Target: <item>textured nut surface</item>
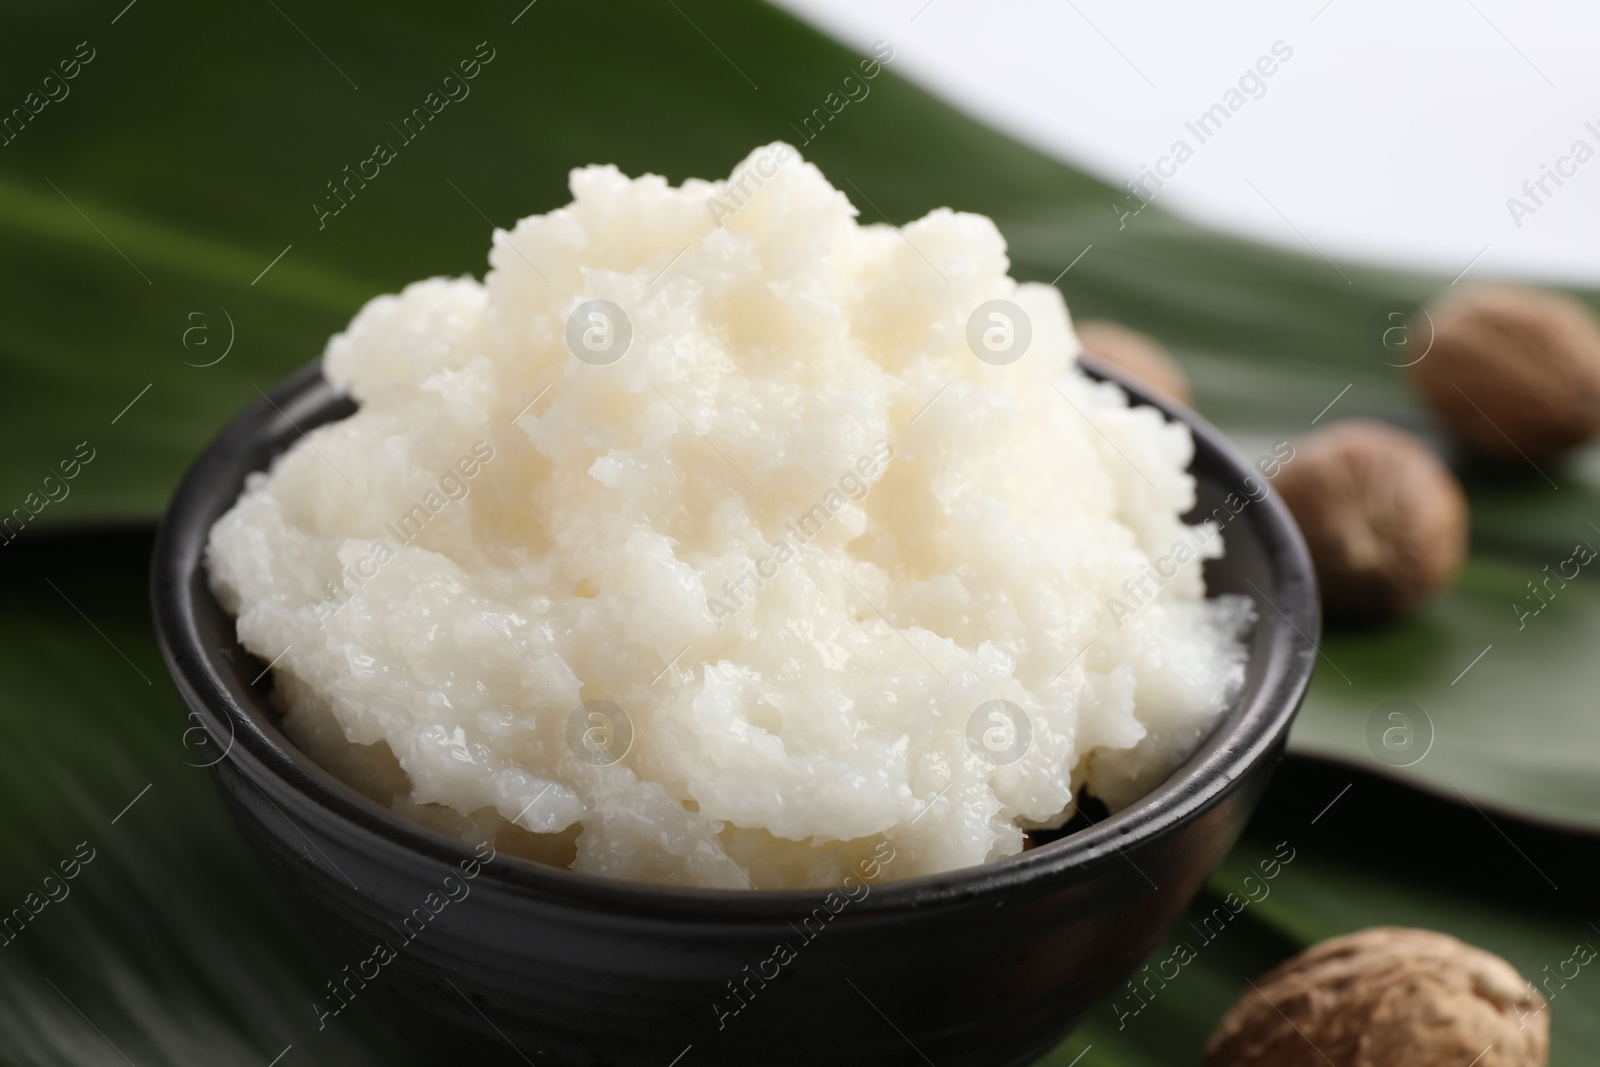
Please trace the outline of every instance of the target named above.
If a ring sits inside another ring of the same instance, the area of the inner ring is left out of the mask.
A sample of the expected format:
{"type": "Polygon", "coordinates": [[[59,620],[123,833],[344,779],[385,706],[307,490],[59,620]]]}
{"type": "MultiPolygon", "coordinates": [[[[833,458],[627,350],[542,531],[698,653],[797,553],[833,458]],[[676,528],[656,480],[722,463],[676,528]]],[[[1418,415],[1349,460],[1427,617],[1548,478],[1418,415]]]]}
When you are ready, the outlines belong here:
{"type": "Polygon", "coordinates": [[[1185,406],[1191,405],[1191,393],[1188,381],[1182,369],[1162,345],[1151,337],[1109,320],[1087,320],[1075,324],[1075,329],[1084,348],[1089,354],[1161,397],[1185,406]]]}
{"type": "Polygon", "coordinates": [[[1407,433],[1378,422],[1353,420],[1333,425],[1295,442],[1295,454],[1272,483],[1298,522],[1309,547],[1328,615],[1353,619],[1391,618],[1405,613],[1447,584],[1458,571],[1466,552],[1467,510],[1464,496],[1453,475],[1427,447],[1407,433]]]}
{"type": "Polygon", "coordinates": [[[1323,942],[1296,956],[1256,981],[1229,1010],[1207,1044],[1203,1067],[1475,1067],[1544,1067],[1549,1053],[1549,1016],[1542,999],[1505,960],[1451,937],[1425,930],[1381,926],[1323,942]]]}
{"type": "Polygon", "coordinates": [[[1538,461],[1600,433],[1600,322],[1583,304],[1563,295],[1513,287],[1484,287],[1439,301],[1427,309],[1433,328],[1432,346],[1409,371],[1422,396],[1458,437],[1475,450],[1504,462],[1538,461]]]}

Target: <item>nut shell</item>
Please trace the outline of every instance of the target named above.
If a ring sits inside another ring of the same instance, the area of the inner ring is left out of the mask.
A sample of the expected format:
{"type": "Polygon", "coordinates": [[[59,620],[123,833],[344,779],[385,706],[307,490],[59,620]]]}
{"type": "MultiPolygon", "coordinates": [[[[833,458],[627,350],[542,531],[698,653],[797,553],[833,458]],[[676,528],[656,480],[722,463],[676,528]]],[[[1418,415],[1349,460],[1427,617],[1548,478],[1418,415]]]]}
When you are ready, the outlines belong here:
{"type": "Polygon", "coordinates": [[[1600,433],[1600,322],[1582,303],[1563,295],[1513,287],[1484,287],[1442,300],[1427,308],[1433,331],[1431,347],[1408,371],[1427,403],[1462,441],[1480,453],[1508,464],[1540,461],[1600,433]]]}
{"type": "Polygon", "coordinates": [[[1090,355],[1161,397],[1186,407],[1191,405],[1191,393],[1188,381],[1182,369],[1164,347],[1153,338],[1110,320],[1087,320],[1074,325],[1083,349],[1090,355]]]}
{"type": "Polygon", "coordinates": [[[1326,612],[1333,617],[1370,620],[1399,617],[1451,582],[1465,558],[1467,539],[1467,506],[1458,482],[1440,460],[1414,436],[1370,419],[1341,422],[1294,442],[1295,452],[1272,483],[1300,525],[1315,566],[1326,612]]]}
{"type": "Polygon", "coordinates": [[[1381,926],[1320,943],[1263,976],[1228,1011],[1207,1044],[1202,1067],[1467,1067],[1542,1067],[1548,1061],[1549,1015],[1539,994],[1504,960],[1449,936],[1425,930],[1381,926]]]}

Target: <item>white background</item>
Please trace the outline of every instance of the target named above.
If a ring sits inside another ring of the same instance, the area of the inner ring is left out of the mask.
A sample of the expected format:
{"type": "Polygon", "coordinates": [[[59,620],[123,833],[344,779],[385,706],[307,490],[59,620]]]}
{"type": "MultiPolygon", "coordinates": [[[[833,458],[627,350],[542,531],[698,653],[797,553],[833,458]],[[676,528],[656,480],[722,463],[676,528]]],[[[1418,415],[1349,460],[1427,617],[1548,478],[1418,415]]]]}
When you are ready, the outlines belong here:
{"type": "Polygon", "coordinates": [[[892,69],[968,113],[1048,153],[1120,185],[1163,156],[1180,136],[1198,151],[1159,192],[1156,202],[1189,218],[1304,252],[1434,270],[1453,276],[1469,267],[1475,280],[1498,275],[1600,285],[1600,157],[1589,161],[1538,207],[1520,188],[1584,140],[1599,153],[1600,107],[1600,3],[1554,0],[1156,0],[776,0],[778,5],[860,50],[881,38],[896,48],[892,69]],[[1258,100],[1251,100],[1204,146],[1184,129],[1280,39],[1295,50],[1258,100]],[[1538,209],[1516,225],[1506,202],[1514,194],[1538,209]]]}

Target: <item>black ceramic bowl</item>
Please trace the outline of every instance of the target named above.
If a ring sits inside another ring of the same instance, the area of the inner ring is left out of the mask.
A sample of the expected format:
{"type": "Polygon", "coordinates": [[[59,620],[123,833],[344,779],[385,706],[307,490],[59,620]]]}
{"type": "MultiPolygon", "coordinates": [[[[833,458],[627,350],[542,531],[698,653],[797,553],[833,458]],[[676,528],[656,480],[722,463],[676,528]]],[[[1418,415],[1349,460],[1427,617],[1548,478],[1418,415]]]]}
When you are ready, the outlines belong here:
{"type": "MultiPolygon", "coordinates": [[[[399,817],[343,784],[303,755],[278,730],[261,663],[237,645],[234,623],[209,594],[202,558],[209,527],[238,497],[244,481],[311,429],[354,411],[312,365],[233,421],[187,474],[162,527],[153,562],[154,615],[166,660],[181,693],[222,754],[213,767],[241,828],[329,957],[340,998],[368,1002],[441,1063],[677,1066],[858,1064],[1024,1065],[1051,1048],[1091,1006],[1121,985],[1162,938],[1235,840],[1266,785],[1312,672],[1319,615],[1312,570],[1301,537],[1275,495],[1248,506],[1227,526],[1227,558],[1206,564],[1210,590],[1248,595],[1259,607],[1244,690],[1214,734],[1163,786],[1115,816],[1000,862],[878,886],[833,914],[822,891],[743,891],[673,888],[595,878],[501,855],[463,882],[473,855],[462,843],[399,817]],[[450,875],[471,894],[442,908],[412,941],[400,932],[404,918],[440,897],[450,875]]],[[[1129,390],[1194,430],[1200,513],[1210,513],[1257,472],[1206,422],[1129,390]]],[[[341,1002],[326,988],[306,991],[330,1013],[341,1002]]]]}

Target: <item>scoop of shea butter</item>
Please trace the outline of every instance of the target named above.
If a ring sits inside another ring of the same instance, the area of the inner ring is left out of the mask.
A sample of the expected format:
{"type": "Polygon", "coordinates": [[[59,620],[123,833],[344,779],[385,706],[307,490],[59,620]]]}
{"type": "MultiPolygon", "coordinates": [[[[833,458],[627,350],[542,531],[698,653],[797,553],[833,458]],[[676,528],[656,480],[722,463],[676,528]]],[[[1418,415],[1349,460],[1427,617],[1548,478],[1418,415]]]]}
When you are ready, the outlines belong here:
{"type": "Polygon", "coordinates": [[[1247,603],[1206,596],[1199,562],[1223,551],[1217,530],[1181,521],[1195,500],[1189,430],[1076,369],[1077,340],[1058,291],[1010,279],[1004,241],[988,218],[941,209],[902,228],[859,224],[852,202],[785,144],[755,151],[726,181],[631,179],[607,165],[572,172],[572,204],[496,233],[485,280],[433,278],[371,301],[326,348],[324,374],[360,402],[357,414],[315,430],[257,477],[210,533],[209,579],[248,649],[272,665],[287,733],[314,757],[386,804],[449,831],[597,874],[675,884],[759,889],[835,885],[870,861],[872,878],[900,879],[1018,854],[1027,828],[1063,823],[1080,787],[1122,806],[1165,779],[1212,727],[1242,681],[1247,603]]]}

